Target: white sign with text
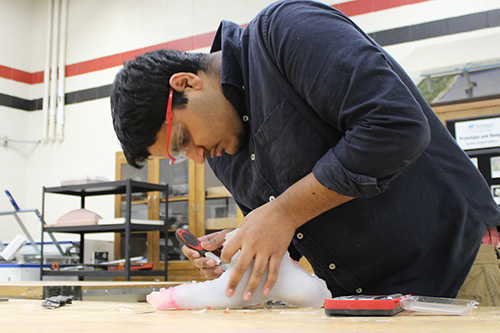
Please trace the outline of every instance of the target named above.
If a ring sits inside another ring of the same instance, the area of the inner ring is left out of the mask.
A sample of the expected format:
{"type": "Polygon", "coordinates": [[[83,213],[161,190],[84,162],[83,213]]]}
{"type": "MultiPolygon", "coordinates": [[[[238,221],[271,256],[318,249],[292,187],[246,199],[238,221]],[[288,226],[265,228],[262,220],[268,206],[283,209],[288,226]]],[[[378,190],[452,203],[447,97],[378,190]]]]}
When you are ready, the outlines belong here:
{"type": "Polygon", "coordinates": [[[462,149],[466,150],[487,148],[500,147],[500,118],[494,118],[466,121],[455,123],[455,134],[456,140],[462,149]]]}

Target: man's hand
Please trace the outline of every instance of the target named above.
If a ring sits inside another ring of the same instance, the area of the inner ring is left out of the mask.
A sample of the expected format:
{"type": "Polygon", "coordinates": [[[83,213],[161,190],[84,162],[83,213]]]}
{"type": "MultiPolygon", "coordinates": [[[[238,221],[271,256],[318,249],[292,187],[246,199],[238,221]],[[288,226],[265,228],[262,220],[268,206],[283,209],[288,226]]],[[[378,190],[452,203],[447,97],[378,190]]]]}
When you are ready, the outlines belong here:
{"type": "MultiPolygon", "coordinates": [[[[241,250],[228,283],[225,296],[231,297],[249,266],[254,261],[253,268],[244,293],[244,300],[249,301],[260,283],[267,268],[268,272],[263,290],[264,295],[268,294],[277,280],[282,257],[287,250],[297,228],[326,211],[353,199],[330,190],[317,181],[311,172],[289,188],[274,200],[267,203],[249,213],[240,225],[240,230],[225,245],[220,256],[222,262],[228,263],[237,252],[241,250]]],[[[183,252],[198,269],[199,267],[204,277],[215,278],[221,275],[223,271],[211,258],[201,258],[197,252],[184,247],[183,252]]],[[[203,247],[211,252],[220,249],[227,233],[232,230],[225,230],[220,232],[204,236],[200,238],[203,247]]]]}
{"type": "MultiPolygon", "coordinates": [[[[183,254],[187,257],[194,266],[200,269],[202,276],[209,279],[213,279],[218,277],[224,272],[220,267],[216,265],[216,262],[212,259],[200,256],[199,253],[191,249],[186,246],[183,246],[182,249],[183,254]]],[[[225,239],[225,235],[233,229],[228,229],[221,231],[206,235],[199,238],[201,244],[204,249],[215,253],[219,252],[225,239]]]]}
{"type": "Polygon", "coordinates": [[[225,263],[229,262],[239,249],[241,250],[228,284],[226,291],[226,296],[231,297],[253,259],[254,265],[243,298],[247,301],[251,299],[267,268],[268,272],[263,290],[264,295],[268,294],[277,280],[282,256],[287,250],[297,228],[324,212],[348,201],[354,198],[341,195],[325,187],[310,173],[289,188],[275,199],[254,210],[245,217],[238,233],[227,242],[221,253],[221,260],[225,263]]]}
{"type": "Polygon", "coordinates": [[[278,278],[279,270],[282,257],[286,252],[295,232],[295,228],[286,211],[280,209],[279,203],[274,205],[272,201],[254,210],[246,216],[237,234],[230,239],[222,251],[221,258],[222,262],[229,262],[234,254],[241,249],[241,252],[235,265],[228,284],[226,292],[226,296],[231,297],[240,281],[253,260],[254,262],[253,267],[244,295],[243,300],[248,301],[252,298],[253,294],[260,283],[267,268],[268,268],[268,273],[262,294],[267,295],[273,287],[278,278]]]}

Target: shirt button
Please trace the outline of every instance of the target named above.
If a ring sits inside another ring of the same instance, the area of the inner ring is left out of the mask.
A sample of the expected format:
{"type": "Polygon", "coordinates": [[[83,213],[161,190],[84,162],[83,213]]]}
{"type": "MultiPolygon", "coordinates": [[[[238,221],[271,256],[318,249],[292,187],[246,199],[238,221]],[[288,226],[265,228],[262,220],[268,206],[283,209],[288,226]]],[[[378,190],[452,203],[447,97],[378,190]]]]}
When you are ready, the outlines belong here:
{"type": "Polygon", "coordinates": [[[302,233],[297,233],[296,237],[298,237],[296,238],[300,240],[303,239],[303,237],[304,237],[302,233]]]}
{"type": "Polygon", "coordinates": [[[242,119],[244,122],[248,122],[249,118],[247,115],[244,115],[242,118],[242,119]]]}
{"type": "Polygon", "coordinates": [[[255,161],[256,157],[255,154],[251,154],[250,158],[251,158],[252,161],[255,161]]]}
{"type": "Polygon", "coordinates": [[[333,263],[332,262],[329,266],[330,271],[331,270],[335,270],[336,269],[336,265],[333,263]]]}
{"type": "Polygon", "coordinates": [[[356,293],[359,294],[361,294],[363,292],[362,288],[358,288],[357,290],[356,288],[356,293]]]}
{"type": "Polygon", "coordinates": [[[270,196],[269,199],[269,201],[272,201],[276,198],[274,196],[270,196]]]}

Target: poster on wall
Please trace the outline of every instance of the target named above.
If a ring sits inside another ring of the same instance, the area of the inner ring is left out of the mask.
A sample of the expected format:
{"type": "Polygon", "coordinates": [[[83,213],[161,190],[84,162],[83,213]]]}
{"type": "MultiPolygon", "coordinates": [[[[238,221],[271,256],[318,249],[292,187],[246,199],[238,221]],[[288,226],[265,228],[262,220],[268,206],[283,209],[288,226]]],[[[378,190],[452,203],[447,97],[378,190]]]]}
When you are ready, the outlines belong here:
{"type": "Polygon", "coordinates": [[[490,158],[491,174],[491,178],[500,178],[500,156],[495,156],[490,158]]]}
{"type": "Polygon", "coordinates": [[[500,205],[500,114],[491,115],[471,118],[467,118],[446,120],[446,127],[459,145],[465,152],[473,164],[476,166],[490,188],[492,196],[497,204],[500,205]]]}
{"type": "Polygon", "coordinates": [[[493,118],[488,118],[455,122],[455,139],[462,149],[467,150],[500,147],[500,117],[491,117],[493,118]]]}
{"type": "Polygon", "coordinates": [[[492,195],[493,195],[495,201],[499,206],[500,204],[500,185],[495,185],[491,186],[492,195]]]}

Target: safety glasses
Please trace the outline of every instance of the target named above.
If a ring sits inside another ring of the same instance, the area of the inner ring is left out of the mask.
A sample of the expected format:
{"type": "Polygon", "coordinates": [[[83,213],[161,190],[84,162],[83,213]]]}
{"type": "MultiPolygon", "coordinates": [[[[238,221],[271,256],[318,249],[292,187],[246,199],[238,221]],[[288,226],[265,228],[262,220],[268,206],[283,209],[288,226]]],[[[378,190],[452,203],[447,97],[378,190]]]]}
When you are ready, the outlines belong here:
{"type": "Polygon", "coordinates": [[[167,127],[166,146],[167,150],[167,154],[170,160],[170,166],[176,162],[180,162],[187,159],[186,155],[190,144],[191,144],[191,138],[188,131],[186,129],[182,124],[177,124],[172,127],[172,122],[173,114],[172,109],[173,91],[174,90],[170,89],[169,94],[167,105],[166,115],[167,127]]]}

